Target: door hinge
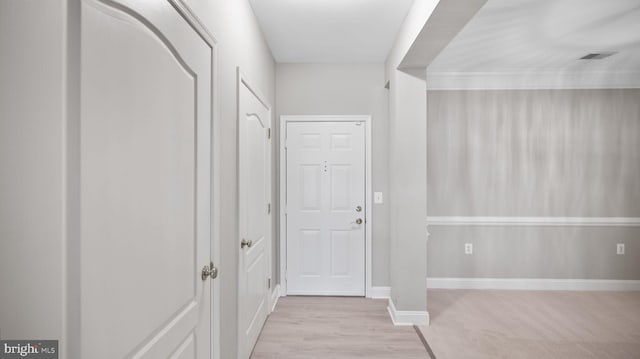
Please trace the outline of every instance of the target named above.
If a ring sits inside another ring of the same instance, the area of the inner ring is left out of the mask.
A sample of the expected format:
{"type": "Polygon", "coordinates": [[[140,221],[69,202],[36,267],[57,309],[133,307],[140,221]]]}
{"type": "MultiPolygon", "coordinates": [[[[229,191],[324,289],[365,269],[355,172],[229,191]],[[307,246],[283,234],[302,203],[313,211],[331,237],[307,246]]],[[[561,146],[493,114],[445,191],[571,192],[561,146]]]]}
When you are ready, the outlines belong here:
{"type": "Polygon", "coordinates": [[[271,212],[271,205],[269,202],[267,205],[267,213],[270,214],[271,212]]]}
{"type": "Polygon", "coordinates": [[[271,289],[271,278],[268,278],[268,284],[267,282],[268,286],[268,289],[271,289]]]}
{"type": "Polygon", "coordinates": [[[270,139],[271,137],[271,128],[268,128],[267,131],[267,138],[270,139]]]}

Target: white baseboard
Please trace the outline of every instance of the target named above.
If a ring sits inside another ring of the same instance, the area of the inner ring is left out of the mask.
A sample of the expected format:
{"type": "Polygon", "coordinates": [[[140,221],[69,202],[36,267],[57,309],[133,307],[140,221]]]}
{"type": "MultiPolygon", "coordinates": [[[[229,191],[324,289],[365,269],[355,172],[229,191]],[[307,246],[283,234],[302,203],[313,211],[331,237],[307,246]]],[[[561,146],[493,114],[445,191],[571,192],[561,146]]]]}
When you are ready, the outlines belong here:
{"type": "Polygon", "coordinates": [[[376,287],[371,287],[368,297],[374,299],[386,299],[390,298],[390,287],[380,286],[376,287]]]}
{"type": "Polygon", "coordinates": [[[400,326],[411,325],[429,325],[429,313],[426,311],[401,311],[397,310],[394,304],[392,299],[389,299],[387,308],[390,315],[392,321],[394,325],[400,326]]]}
{"type": "Polygon", "coordinates": [[[273,312],[280,296],[281,296],[281,288],[279,284],[278,283],[271,293],[271,302],[270,300],[271,305],[270,312],[273,312]]]}
{"type": "Polygon", "coordinates": [[[306,291],[293,291],[289,290],[287,295],[298,296],[346,296],[363,297],[366,295],[366,291],[361,290],[355,291],[312,291],[314,290],[306,291]]]}
{"type": "Polygon", "coordinates": [[[597,280],[575,279],[533,279],[525,278],[521,279],[501,278],[427,278],[427,288],[432,289],[491,289],[514,290],[557,290],[580,291],[640,291],[640,280],[597,280]]]}

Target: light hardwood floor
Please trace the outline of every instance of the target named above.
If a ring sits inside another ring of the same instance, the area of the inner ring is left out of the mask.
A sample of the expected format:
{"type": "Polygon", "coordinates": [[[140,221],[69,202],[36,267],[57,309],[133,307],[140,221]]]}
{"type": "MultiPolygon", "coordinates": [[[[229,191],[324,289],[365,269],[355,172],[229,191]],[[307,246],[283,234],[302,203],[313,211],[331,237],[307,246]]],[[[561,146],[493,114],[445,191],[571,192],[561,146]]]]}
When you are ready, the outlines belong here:
{"type": "Polygon", "coordinates": [[[423,359],[429,357],[413,326],[393,326],[387,311],[387,300],[343,297],[281,297],[274,312],[269,316],[251,357],[255,359],[269,358],[294,359],[320,358],[327,359],[368,358],[390,358],[423,359]]]}
{"type": "Polygon", "coordinates": [[[432,325],[420,328],[437,359],[454,358],[468,359],[485,358],[543,358],[582,359],[595,358],[640,359],[640,292],[495,291],[491,290],[428,290],[428,307],[432,325]]]}

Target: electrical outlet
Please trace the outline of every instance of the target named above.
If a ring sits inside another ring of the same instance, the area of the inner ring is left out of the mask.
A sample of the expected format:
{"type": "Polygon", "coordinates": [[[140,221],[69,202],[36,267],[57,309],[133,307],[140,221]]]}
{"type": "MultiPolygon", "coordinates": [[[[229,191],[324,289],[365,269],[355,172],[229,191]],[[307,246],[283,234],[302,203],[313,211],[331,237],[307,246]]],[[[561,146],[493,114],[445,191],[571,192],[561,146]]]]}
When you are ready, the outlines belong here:
{"type": "Polygon", "coordinates": [[[617,255],[624,255],[625,253],[625,244],[623,243],[618,243],[617,246],[617,255]]]}
{"type": "Polygon", "coordinates": [[[472,243],[465,243],[465,248],[464,246],[465,254],[472,254],[473,252],[473,247],[472,243]]]}

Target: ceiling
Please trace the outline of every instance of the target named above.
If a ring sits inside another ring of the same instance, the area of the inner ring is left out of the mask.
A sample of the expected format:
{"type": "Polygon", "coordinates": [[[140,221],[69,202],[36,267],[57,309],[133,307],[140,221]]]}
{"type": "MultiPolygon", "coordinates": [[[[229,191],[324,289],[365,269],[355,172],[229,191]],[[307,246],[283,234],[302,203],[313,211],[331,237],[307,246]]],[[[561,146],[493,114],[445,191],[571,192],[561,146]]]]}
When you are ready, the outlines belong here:
{"type": "Polygon", "coordinates": [[[275,59],[279,63],[384,63],[393,44],[398,31],[414,0],[249,0],[275,59]]]}
{"type": "Polygon", "coordinates": [[[428,68],[428,72],[505,72],[548,71],[591,72],[640,72],[640,0],[489,0],[433,61],[428,68]],[[601,52],[617,52],[612,56],[597,60],[580,60],[584,55],[601,52]]]}

